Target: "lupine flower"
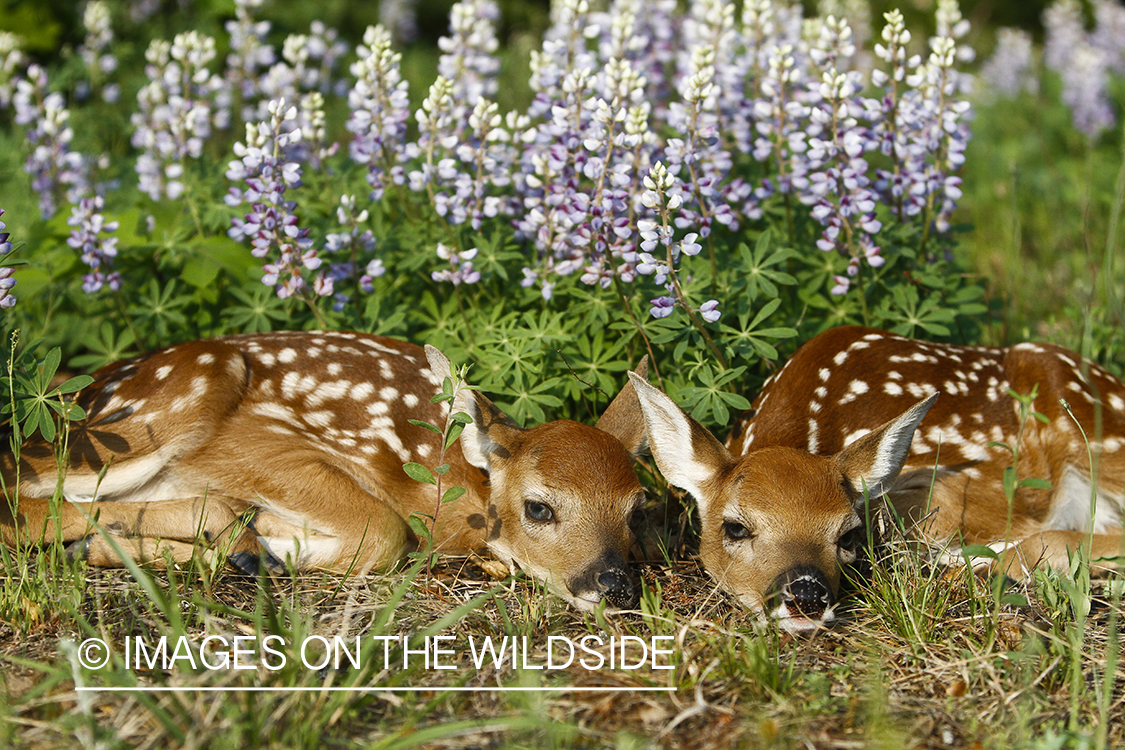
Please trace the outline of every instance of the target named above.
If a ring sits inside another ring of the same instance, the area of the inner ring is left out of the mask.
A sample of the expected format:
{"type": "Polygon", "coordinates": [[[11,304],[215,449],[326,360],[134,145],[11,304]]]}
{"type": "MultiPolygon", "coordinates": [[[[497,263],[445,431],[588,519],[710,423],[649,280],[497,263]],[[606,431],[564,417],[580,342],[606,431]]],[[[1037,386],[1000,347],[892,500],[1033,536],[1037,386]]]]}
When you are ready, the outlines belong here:
{"type": "MultiPolygon", "coordinates": [[[[348,51],[348,46],[337,38],[339,33],[320,22],[313,22],[309,34],[291,34],[285,39],[282,49],[282,60],[270,66],[266,74],[256,83],[264,99],[285,99],[292,102],[300,101],[304,94],[314,92],[322,96],[336,88],[338,83],[333,77],[338,60],[348,51]]],[[[305,127],[304,119],[300,116],[301,126],[305,127]]]]}
{"type": "Polygon", "coordinates": [[[1081,44],[1086,42],[1086,35],[1080,0],[1057,0],[1045,9],[1042,18],[1045,31],[1044,62],[1049,69],[1060,71],[1065,68],[1074,50],[1081,44]]]}
{"type": "Polygon", "coordinates": [[[269,21],[255,21],[251,13],[261,7],[263,0],[235,0],[235,19],[227,21],[224,26],[229,35],[229,52],[226,59],[226,80],[241,106],[241,119],[248,122],[255,117],[255,103],[262,97],[258,71],[267,70],[277,61],[274,48],[265,41],[271,25],[269,21]]]}
{"type": "Polygon", "coordinates": [[[12,307],[16,304],[17,300],[16,296],[10,292],[16,283],[16,279],[13,278],[14,269],[10,267],[0,267],[0,309],[8,309],[12,307]]]}
{"type": "Polygon", "coordinates": [[[468,118],[479,99],[495,99],[498,89],[497,75],[501,66],[496,54],[498,46],[495,29],[500,17],[499,5],[493,0],[463,0],[452,6],[450,13],[450,36],[442,36],[437,43],[442,52],[438,64],[438,74],[450,83],[451,114],[456,136],[468,126],[468,118]]]}
{"type": "Polygon", "coordinates": [[[479,249],[475,248],[460,252],[441,243],[438,243],[436,253],[439,258],[447,262],[450,267],[435,271],[431,275],[434,281],[451,283],[455,286],[462,284],[473,284],[480,280],[481,274],[473,268],[472,259],[476,257],[479,249]]]}
{"type": "MultiPolygon", "coordinates": [[[[1076,0],[1060,0],[1045,10],[1043,18],[1046,35],[1044,58],[1047,67],[1061,75],[1063,84],[1062,99],[1071,110],[1075,128],[1091,139],[1097,138],[1104,130],[1113,127],[1115,119],[1108,97],[1108,73],[1111,65],[1121,65],[1121,48],[1107,39],[1107,32],[1089,34],[1085,31],[1081,8],[1076,0]]],[[[1108,29],[1117,24],[1118,15],[1103,10],[1097,20],[1106,19],[1108,29]]]]}
{"type": "Polygon", "coordinates": [[[74,228],[66,241],[69,246],[79,251],[82,262],[91,268],[91,272],[83,277],[83,290],[88,294],[94,293],[107,286],[115,292],[120,288],[121,280],[119,273],[110,270],[117,255],[117,247],[118,238],[101,236],[116,231],[119,224],[115,221],[107,222],[101,212],[104,208],[104,200],[100,195],[80,200],[72,210],[72,215],[66,222],[74,228]]]}
{"type": "Polygon", "coordinates": [[[717,322],[721,316],[721,311],[718,310],[718,301],[713,299],[705,302],[701,305],[698,311],[703,319],[707,322],[712,323],[717,322]]]}
{"type": "Polygon", "coordinates": [[[1031,33],[1023,29],[1007,28],[1000,28],[997,33],[997,44],[992,56],[981,68],[980,77],[988,86],[990,90],[1002,96],[1013,97],[1024,91],[1038,92],[1038,83],[1033,66],[1034,65],[1031,33]]]}
{"type": "Polygon", "coordinates": [[[802,84],[803,72],[797,65],[794,49],[790,44],[772,48],[768,58],[768,68],[760,86],[762,97],[755,102],[753,111],[758,135],[753,144],[752,156],[759,161],[768,162],[772,172],[755,194],[762,201],[775,193],[785,196],[807,188],[807,165],[804,157],[806,132],[801,128],[808,115],[808,106],[796,98],[795,94],[802,84]]]}
{"type": "Polygon", "coordinates": [[[416,15],[418,2],[414,0],[385,0],[379,4],[379,25],[389,31],[394,40],[401,42],[410,42],[418,37],[418,28],[416,15]]]}
{"type": "MultiPolygon", "coordinates": [[[[368,220],[370,213],[365,209],[356,213],[356,197],[351,195],[343,195],[337,208],[337,219],[343,231],[326,234],[325,251],[329,261],[327,276],[337,289],[348,284],[367,294],[373,292],[373,279],[383,275],[386,271],[380,259],[370,257],[376,245],[374,234],[370,229],[361,230],[360,225],[368,220]]],[[[352,298],[346,291],[336,291],[334,309],[341,310],[352,298]]]]}
{"type": "Polygon", "coordinates": [[[1115,118],[1108,97],[1108,59],[1105,52],[1091,44],[1084,43],[1077,46],[1062,73],[1063,84],[1062,101],[1070,107],[1075,127],[1080,132],[1092,139],[1114,126],[1115,118]]]}
{"type": "MultiPolygon", "coordinates": [[[[656,284],[664,287],[668,294],[651,300],[650,314],[658,319],[669,316],[676,303],[692,309],[684,297],[676,278],[676,269],[682,255],[697,255],[702,248],[696,241],[698,234],[690,233],[680,242],[675,241],[671,213],[680,209],[683,203],[682,192],[678,191],[676,175],[661,162],[656,162],[643,180],[645,190],[641,197],[642,204],[658,215],[658,220],[642,219],[637,222],[641,240],[636,272],[641,275],[652,275],[656,284]]],[[[711,299],[700,309],[708,322],[714,322],[721,314],[717,309],[717,301],[711,299]]]]}
{"type": "Polygon", "coordinates": [[[143,150],[136,163],[140,189],[156,201],[164,197],[176,199],[184,192],[185,160],[199,158],[214,126],[222,127],[225,123],[221,114],[215,110],[216,95],[223,87],[222,80],[210,72],[207,67],[215,56],[215,39],[193,31],[177,35],[172,43],[154,39],[146,52],[146,72],[151,81],[138,92],[139,111],[130,116],[135,129],[131,144],[143,150]]]}
{"type": "Polygon", "coordinates": [[[116,102],[120,94],[120,88],[118,84],[106,82],[105,77],[116,71],[118,63],[116,57],[109,50],[114,40],[109,10],[104,0],[92,0],[86,6],[83,16],[83,22],[87,32],[84,43],[77,49],[84,62],[90,79],[89,85],[95,93],[99,93],[106,102],[116,102]]]}
{"type": "Polygon", "coordinates": [[[818,94],[821,101],[813,108],[811,116],[815,127],[809,138],[807,156],[810,164],[809,189],[801,201],[813,204],[812,216],[826,227],[816,246],[825,251],[835,250],[846,257],[856,257],[860,251],[875,265],[882,265],[882,261],[873,245],[873,237],[882,227],[875,215],[877,196],[869,186],[868,167],[864,154],[874,143],[869,130],[858,122],[863,112],[854,97],[858,91],[858,83],[853,76],[837,72],[831,65],[823,74],[818,94]]]}
{"type": "Polygon", "coordinates": [[[16,124],[28,125],[27,142],[30,153],[25,163],[25,172],[32,176],[32,185],[39,197],[40,212],[43,218],[51,218],[56,212],[61,191],[65,188],[67,201],[75,202],[88,191],[87,165],[81,154],[69,149],[74,134],[69,125],[69,111],[61,94],[49,91],[46,72],[38,65],[28,65],[26,78],[18,80],[13,100],[16,124]]]}
{"type": "Polygon", "coordinates": [[[970,108],[969,102],[955,99],[959,80],[954,69],[956,44],[953,38],[940,36],[931,40],[931,53],[927,61],[908,82],[916,87],[921,97],[922,116],[913,136],[915,143],[915,158],[925,165],[916,170],[924,174],[924,181],[915,182],[910,190],[916,195],[925,194],[928,208],[933,209],[935,227],[942,232],[949,229],[949,218],[961,194],[960,188],[961,178],[954,174],[962,165],[969,135],[965,120],[970,108]]]}
{"type": "MultiPolygon", "coordinates": [[[[14,269],[10,267],[0,267],[0,309],[7,309],[13,307],[18,300],[10,290],[16,285],[16,280],[13,276],[14,269]]],[[[10,240],[10,233],[5,231],[6,227],[5,223],[0,219],[0,259],[10,254],[13,246],[10,240]]],[[[4,213],[4,209],[0,208],[0,218],[4,213]]]]}
{"type": "Polygon", "coordinates": [[[719,223],[736,231],[739,225],[736,217],[725,200],[721,186],[732,166],[730,154],[721,146],[719,120],[717,111],[719,91],[715,83],[715,48],[707,44],[695,48],[692,53],[691,72],[682,89],[683,103],[673,103],[669,109],[669,125],[684,138],[669,138],[665,150],[665,158],[672,171],[681,175],[684,204],[676,221],[677,227],[697,229],[704,239],[710,235],[713,223],[719,223]]]}
{"type": "Polygon", "coordinates": [[[652,317],[659,319],[669,317],[674,310],[675,305],[675,301],[672,297],[662,296],[651,300],[652,308],[650,310],[652,317]]]}
{"type": "Polygon", "coordinates": [[[22,43],[22,38],[15,34],[5,31],[0,31],[0,110],[8,108],[12,103],[12,97],[16,86],[17,72],[28,63],[21,49],[22,43]]]}
{"type": "MultiPolygon", "coordinates": [[[[234,152],[239,158],[228,163],[227,179],[246,182],[246,189],[232,188],[225,201],[232,208],[247,202],[253,210],[242,218],[234,218],[228,234],[236,240],[249,239],[252,246],[251,254],[259,258],[272,258],[264,267],[263,283],[274,287],[279,297],[309,298],[310,287],[305,272],[319,270],[322,263],[305,228],[297,226],[296,202],[285,198],[286,190],[301,186],[301,165],[290,160],[292,150],[301,140],[302,130],[286,127],[297,118],[297,110],[281,99],[269,102],[270,121],[247,125],[246,143],[235,143],[234,152]]],[[[327,296],[333,293],[333,280],[322,271],[314,277],[311,287],[312,296],[327,296]]]]}
{"type": "Polygon", "coordinates": [[[350,67],[357,80],[348,97],[348,105],[351,112],[347,125],[348,130],[356,136],[350,147],[352,159],[368,167],[367,179],[372,188],[369,198],[373,201],[382,200],[388,176],[399,185],[404,181],[404,172],[401,164],[405,158],[405,143],[406,127],[409,116],[408,83],[402,80],[399,67],[402,55],[391,50],[391,35],[381,26],[367,27],[364,36],[364,44],[358,47],[359,60],[350,67]]]}
{"type": "Polygon", "coordinates": [[[1107,66],[1110,71],[1118,74],[1125,73],[1125,7],[1114,0],[1091,0],[1095,21],[1095,27],[1090,36],[1090,43],[1105,53],[1107,66]]]}

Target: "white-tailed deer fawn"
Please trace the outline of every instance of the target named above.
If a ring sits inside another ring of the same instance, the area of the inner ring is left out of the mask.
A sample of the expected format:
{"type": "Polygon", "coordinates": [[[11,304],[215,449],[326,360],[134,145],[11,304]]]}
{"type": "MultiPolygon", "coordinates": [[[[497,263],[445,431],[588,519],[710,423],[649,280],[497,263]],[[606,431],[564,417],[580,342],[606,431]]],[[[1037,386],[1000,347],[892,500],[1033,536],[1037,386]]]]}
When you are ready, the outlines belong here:
{"type": "Polygon", "coordinates": [[[925,343],[871,329],[843,327],[827,331],[804,344],[767,382],[724,446],[661,392],[633,376],[648,427],[651,451],[666,480],[696,496],[701,522],[701,557],[710,574],[740,601],[760,615],[773,615],[788,631],[816,628],[833,619],[841,565],[851,563],[865,538],[863,497],[883,498],[927,540],[948,547],[944,559],[957,560],[964,545],[989,545],[999,554],[999,569],[1022,576],[1041,562],[1066,570],[1069,554],[1086,545],[1099,569],[1113,568],[1122,550],[1122,515],[1125,462],[1125,385],[1104,370],[1055,345],[1025,344],[999,349],[925,343]],[[1009,506],[1003,475],[1015,458],[1002,444],[1018,449],[1017,477],[1048,480],[1049,490],[1032,483],[1018,487],[1009,506]],[[1045,424],[1031,417],[1021,425],[1019,405],[1007,391],[1038,394],[1032,407],[1049,419],[1045,424]],[[1079,429],[1058,400],[1065,399],[1089,439],[1094,471],[1079,429]]]}
{"type": "MultiPolygon", "coordinates": [[[[291,559],[298,567],[347,572],[390,566],[416,541],[405,520],[412,514],[434,514],[435,488],[408,478],[402,467],[408,461],[436,466],[441,439],[408,421],[412,418],[443,426],[450,405],[430,403],[450,371],[449,362],[438,350],[359,333],[294,332],[232,336],[188,343],[102,368],[77,400],[88,416],[70,429],[60,517],[50,518],[48,501],[60,480],[52,445],[37,439],[23,445],[18,464],[8,452],[0,465],[9,495],[19,482],[18,509],[0,508],[5,541],[61,539],[96,565],[120,564],[111,547],[89,525],[92,516],[136,558],[159,563],[166,554],[178,562],[190,558],[200,536],[240,568],[256,571],[261,547],[278,560],[291,559]]],[[[644,443],[644,425],[632,387],[626,385],[595,427],[562,420],[523,430],[480,393],[463,389],[453,407],[474,419],[446,455],[445,486],[464,486],[467,494],[440,508],[433,537],[438,552],[488,548],[510,566],[520,566],[578,608],[592,609],[605,597],[613,607],[632,607],[637,597],[626,563],[645,497],[633,467],[633,455],[644,443]]]]}

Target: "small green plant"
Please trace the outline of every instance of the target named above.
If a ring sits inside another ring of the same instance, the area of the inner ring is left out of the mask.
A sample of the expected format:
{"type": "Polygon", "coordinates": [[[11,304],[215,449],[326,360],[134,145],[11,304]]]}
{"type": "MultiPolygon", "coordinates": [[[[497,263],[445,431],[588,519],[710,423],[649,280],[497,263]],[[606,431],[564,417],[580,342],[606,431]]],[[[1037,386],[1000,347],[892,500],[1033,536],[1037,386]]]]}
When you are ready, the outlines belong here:
{"type": "Polygon", "coordinates": [[[446,454],[460,436],[465,426],[473,421],[466,412],[454,411],[453,407],[460,392],[475,388],[466,384],[464,377],[466,370],[464,366],[450,377],[443,377],[441,390],[430,399],[430,403],[448,403],[450,407],[443,428],[422,420],[410,419],[409,423],[439,435],[440,447],[437,466],[430,468],[416,462],[406,462],[403,467],[406,474],[415,480],[435,487],[436,500],[433,514],[411,514],[408,521],[410,527],[422,542],[421,549],[410,554],[425,559],[427,576],[431,573],[436,560],[433,536],[437,526],[438,516],[443,505],[454,502],[465,494],[466,490],[463,486],[454,486],[443,489],[443,479],[450,469],[450,465],[445,461],[446,454]]]}

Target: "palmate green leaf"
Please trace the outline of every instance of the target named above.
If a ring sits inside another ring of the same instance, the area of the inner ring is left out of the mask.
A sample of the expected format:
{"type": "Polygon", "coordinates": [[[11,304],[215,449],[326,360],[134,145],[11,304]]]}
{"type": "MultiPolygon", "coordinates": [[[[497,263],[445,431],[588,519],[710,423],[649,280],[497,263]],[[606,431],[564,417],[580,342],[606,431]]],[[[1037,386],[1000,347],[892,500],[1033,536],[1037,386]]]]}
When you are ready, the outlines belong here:
{"type": "Polygon", "coordinates": [[[267,332],[274,330],[276,324],[280,324],[287,320],[286,303],[278,297],[273,289],[262,284],[256,284],[251,291],[240,288],[232,288],[229,292],[240,304],[229,305],[224,309],[222,314],[225,324],[245,333],[267,332]]]}
{"type": "Polygon", "coordinates": [[[771,298],[777,298],[779,294],[778,286],[789,286],[797,284],[797,279],[788,273],[773,267],[790,259],[798,257],[797,253],[788,247],[771,250],[772,238],[772,231],[767,228],[758,238],[752,251],[746,244],[741,244],[738,249],[742,262],[741,273],[745,281],[746,294],[752,302],[760,292],[771,298]]]}
{"type": "Polygon", "coordinates": [[[75,376],[55,389],[56,394],[73,394],[89,386],[93,379],[89,376],[75,376]]]}
{"type": "Polygon", "coordinates": [[[191,295],[181,294],[178,290],[179,282],[173,277],[162,288],[154,278],[138,296],[137,304],[129,308],[129,313],[139,324],[155,334],[156,341],[162,345],[172,340],[172,331],[180,332],[187,328],[187,318],[183,310],[193,299],[191,295]]]}
{"type": "Polygon", "coordinates": [[[513,398],[508,402],[509,414],[522,424],[526,424],[530,421],[541,422],[547,421],[547,415],[544,407],[552,409],[559,409],[563,404],[563,400],[554,394],[563,387],[560,377],[555,377],[541,382],[530,388],[521,389],[510,394],[513,398]]]}
{"type": "Polygon", "coordinates": [[[950,336],[950,329],[945,325],[954,323],[953,311],[940,307],[939,295],[933,294],[920,301],[918,288],[908,285],[897,285],[893,289],[884,311],[886,319],[897,323],[890,329],[895,333],[913,338],[920,329],[932,336],[950,336]]]}
{"type": "Polygon", "coordinates": [[[681,406],[689,411],[690,415],[701,422],[709,421],[717,425],[725,425],[729,422],[731,409],[742,410],[749,408],[750,402],[739,394],[726,390],[726,386],[734,382],[740,382],[746,370],[745,366],[734,367],[716,374],[709,362],[697,371],[703,386],[689,386],[681,389],[678,395],[681,406]]]}
{"type": "Polygon", "coordinates": [[[738,314],[738,327],[727,325],[721,325],[722,342],[734,356],[748,359],[758,357],[774,360],[778,359],[779,355],[773,343],[766,339],[781,340],[797,336],[797,332],[793,328],[776,326],[767,328],[758,328],[776,312],[781,302],[780,298],[775,298],[762,307],[754,317],[752,321],[748,321],[749,313],[738,314]]]}

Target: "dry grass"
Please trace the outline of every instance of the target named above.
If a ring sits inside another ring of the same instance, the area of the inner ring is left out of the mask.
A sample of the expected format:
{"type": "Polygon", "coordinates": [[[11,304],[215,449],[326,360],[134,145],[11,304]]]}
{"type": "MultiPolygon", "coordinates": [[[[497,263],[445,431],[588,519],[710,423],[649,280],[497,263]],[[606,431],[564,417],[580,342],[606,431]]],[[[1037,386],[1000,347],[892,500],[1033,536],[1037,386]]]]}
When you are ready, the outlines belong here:
{"type": "Polygon", "coordinates": [[[995,605],[986,583],[955,570],[931,576],[922,564],[904,586],[945,588],[947,607],[926,639],[901,631],[875,599],[880,581],[903,574],[879,564],[849,598],[837,627],[803,638],[756,625],[719,593],[693,560],[641,569],[647,593],[640,613],[604,617],[582,616],[525,580],[491,581],[470,559],[445,559],[429,581],[399,573],[344,582],[319,575],[260,582],[225,573],[202,595],[193,576],[151,576],[177,614],[170,618],[126,571],[88,570],[78,610],[0,623],[0,654],[5,660],[1,730],[11,747],[186,747],[630,747],[977,748],[1125,746],[1125,698],[1115,684],[1125,673],[1116,660],[1117,615],[1107,586],[1096,587],[1077,645],[1067,640],[1067,628],[1079,621],[1062,613],[1052,579],[1019,588],[1028,606],[995,605]],[[89,683],[228,687],[264,684],[274,689],[255,693],[78,693],[62,641],[99,635],[117,644],[127,635],[150,639],[173,634],[176,616],[189,638],[274,632],[294,640],[303,634],[336,635],[421,634],[436,625],[457,640],[456,670],[381,669],[381,651],[360,669],[137,672],[119,668],[84,674],[89,683]],[[602,633],[675,636],[676,669],[536,671],[474,667],[464,646],[468,636],[525,635],[536,648],[528,662],[543,663],[547,635],[579,637],[602,633]],[[492,686],[501,685],[676,687],[674,692],[435,692],[427,685],[492,686]],[[293,686],[412,686],[418,691],[285,693],[275,688],[293,686]],[[401,587],[404,596],[392,613],[385,607],[401,587]],[[1106,695],[1106,669],[1116,675],[1106,695]]]}

